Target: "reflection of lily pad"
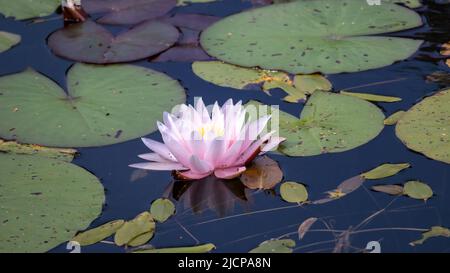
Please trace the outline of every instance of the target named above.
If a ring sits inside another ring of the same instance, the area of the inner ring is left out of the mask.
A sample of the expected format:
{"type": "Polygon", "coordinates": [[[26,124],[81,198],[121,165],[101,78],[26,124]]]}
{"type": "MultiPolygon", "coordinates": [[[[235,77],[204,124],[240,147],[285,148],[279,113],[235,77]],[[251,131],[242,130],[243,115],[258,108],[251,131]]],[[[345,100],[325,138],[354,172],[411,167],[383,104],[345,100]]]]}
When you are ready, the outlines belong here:
{"type": "Polygon", "coordinates": [[[82,5],[88,13],[106,13],[98,20],[100,23],[111,24],[127,24],[132,25],[147,20],[153,19],[162,16],[176,6],[176,0],[83,0],[82,5]]]}
{"type": "Polygon", "coordinates": [[[19,43],[21,40],[21,36],[15,34],[2,31],[0,31],[0,53],[1,53],[8,50],[19,43]]]}
{"type": "Polygon", "coordinates": [[[201,37],[201,43],[209,54],[221,60],[234,64],[250,67],[258,66],[265,69],[272,69],[283,70],[294,74],[301,73],[307,74],[319,71],[325,73],[353,72],[382,67],[389,65],[396,61],[406,59],[416,51],[422,42],[403,38],[376,36],[367,36],[404,30],[420,26],[422,22],[420,16],[413,11],[398,5],[385,3],[381,5],[369,6],[366,1],[360,0],[331,1],[323,0],[315,1],[297,1],[292,3],[273,5],[244,12],[228,17],[218,22],[206,30],[201,37]]]}
{"type": "Polygon", "coordinates": [[[0,12],[7,17],[14,17],[18,20],[28,19],[38,17],[46,16],[52,14],[57,8],[61,4],[61,0],[2,0],[0,3],[0,12]]]}
{"type": "Polygon", "coordinates": [[[408,148],[424,154],[433,159],[445,162],[450,164],[450,102],[450,89],[446,89],[430,97],[426,98],[406,112],[398,122],[396,126],[396,134],[408,148]]]}
{"type": "Polygon", "coordinates": [[[83,230],[100,214],[104,198],[103,189],[97,178],[88,172],[74,165],[65,162],[38,156],[20,155],[6,155],[0,154],[0,172],[2,176],[0,184],[1,191],[0,198],[0,252],[45,252],[62,243],[71,239],[78,230],[83,230]]]}
{"type": "Polygon", "coordinates": [[[360,99],[349,96],[336,94],[328,92],[317,91],[310,97],[301,114],[300,119],[286,113],[280,111],[280,136],[288,139],[280,145],[280,151],[291,156],[310,156],[325,153],[333,153],[346,151],[357,147],[366,143],[378,135],[384,127],[383,123],[384,117],[383,113],[375,105],[360,99]]]}
{"type": "Polygon", "coordinates": [[[64,93],[62,89],[46,77],[30,69],[20,73],[0,78],[0,117],[0,137],[7,139],[15,139],[23,143],[35,143],[48,146],[67,147],[80,147],[106,145],[121,142],[148,134],[154,130],[156,121],[161,118],[162,112],[169,110],[175,105],[184,102],[185,94],[178,82],[158,72],[146,68],[126,65],[98,66],[92,65],[76,64],[68,71],[68,94],[64,93]]]}
{"type": "Polygon", "coordinates": [[[144,23],[132,28],[128,31],[115,36],[105,28],[91,21],[71,25],[55,32],[48,39],[48,45],[56,55],[69,59],[83,62],[100,64],[126,62],[145,58],[159,53],[170,47],[178,40],[179,34],[178,30],[174,26],[165,23],[152,21],[144,23]]]}

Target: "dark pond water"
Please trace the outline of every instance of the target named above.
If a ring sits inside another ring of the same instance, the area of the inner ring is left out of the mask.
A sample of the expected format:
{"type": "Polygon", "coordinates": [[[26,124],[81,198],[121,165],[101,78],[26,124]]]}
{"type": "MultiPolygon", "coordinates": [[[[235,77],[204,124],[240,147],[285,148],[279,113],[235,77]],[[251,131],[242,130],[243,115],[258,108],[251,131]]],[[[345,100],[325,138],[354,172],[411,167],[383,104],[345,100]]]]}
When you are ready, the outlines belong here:
{"type": "MultiPolygon", "coordinates": [[[[106,190],[106,202],[103,213],[92,223],[92,227],[120,218],[129,219],[148,209],[152,201],[165,195],[177,198],[185,191],[181,199],[200,203],[195,212],[188,202],[177,201],[177,215],[159,226],[151,245],[158,247],[193,245],[197,243],[214,243],[217,247],[216,252],[247,252],[265,240],[292,233],[291,238],[297,240],[296,252],[331,252],[335,246],[333,233],[314,231],[325,227],[320,223],[300,242],[295,233],[299,224],[309,217],[320,217],[336,230],[343,230],[357,226],[366,218],[381,209],[386,210],[358,229],[367,231],[350,235],[351,252],[363,249],[369,241],[379,241],[383,252],[450,252],[450,240],[445,238],[432,239],[422,246],[411,247],[408,243],[420,237],[420,231],[395,230],[390,228],[426,228],[437,225],[450,227],[450,166],[408,150],[395,135],[393,126],[387,126],[379,136],[367,144],[347,152],[300,158],[288,157],[274,154],[269,156],[279,162],[286,179],[306,183],[311,199],[323,198],[325,191],[331,190],[344,180],[386,162],[409,162],[413,167],[385,180],[366,182],[365,186],[343,198],[326,204],[297,207],[284,202],[276,192],[246,190],[237,183],[224,184],[205,181],[192,184],[174,184],[170,172],[152,172],[135,182],[130,179],[134,171],[128,164],[137,162],[136,155],[145,152],[146,148],[139,139],[120,144],[97,148],[79,149],[80,153],[74,163],[87,169],[100,178],[106,190]],[[436,195],[425,203],[420,201],[402,197],[397,198],[368,190],[371,185],[382,183],[401,183],[412,179],[424,181],[433,188],[436,195]]],[[[426,40],[419,51],[409,59],[384,68],[357,73],[332,75],[328,77],[336,90],[358,86],[363,86],[352,90],[398,96],[403,98],[402,102],[378,104],[387,116],[399,110],[406,110],[426,96],[438,90],[440,86],[426,82],[425,77],[434,71],[450,71],[438,57],[439,44],[450,40],[450,6],[428,3],[418,11],[426,22],[424,27],[400,33],[399,36],[422,38],[426,40]],[[392,81],[372,86],[364,86],[374,82],[392,81]]],[[[45,42],[46,36],[63,26],[59,19],[36,24],[31,24],[0,18],[0,29],[22,35],[23,42],[13,49],[0,55],[0,75],[6,75],[31,67],[47,75],[64,86],[65,72],[73,63],[57,57],[50,52],[45,42]]],[[[136,64],[161,71],[180,81],[187,91],[189,103],[193,103],[194,97],[202,97],[207,104],[217,101],[222,103],[229,98],[246,101],[256,99],[266,104],[280,104],[281,110],[296,115],[302,110],[302,104],[291,104],[282,102],[283,91],[274,91],[271,97],[257,91],[243,91],[219,87],[201,80],[192,73],[190,63],[154,63],[139,60],[136,64]]],[[[236,0],[227,0],[208,4],[198,4],[176,9],[175,12],[194,12],[224,17],[250,7],[249,3],[236,0]]],[[[82,248],[82,252],[124,252],[123,248],[103,243],[99,243],[92,246],[82,248]]],[[[51,252],[68,252],[64,244],[55,248],[51,252]]],[[[156,140],[162,140],[157,132],[148,136],[156,140]]]]}

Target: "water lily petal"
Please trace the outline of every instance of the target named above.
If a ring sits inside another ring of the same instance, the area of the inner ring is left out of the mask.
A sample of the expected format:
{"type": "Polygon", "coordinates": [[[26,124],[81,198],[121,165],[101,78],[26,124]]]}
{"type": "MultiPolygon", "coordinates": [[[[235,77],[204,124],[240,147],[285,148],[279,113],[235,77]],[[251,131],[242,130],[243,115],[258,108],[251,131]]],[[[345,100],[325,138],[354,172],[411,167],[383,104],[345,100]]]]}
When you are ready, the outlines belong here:
{"type": "Polygon", "coordinates": [[[265,153],[266,152],[270,151],[276,148],[282,141],[286,140],[286,138],[280,137],[271,137],[268,142],[264,145],[262,146],[261,150],[261,154],[265,153]]]}
{"type": "Polygon", "coordinates": [[[193,154],[190,158],[190,164],[191,170],[195,172],[200,174],[211,173],[214,167],[208,162],[199,158],[198,156],[194,155],[193,154]]]}
{"type": "Polygon", "coordinates": [[[138,155],[138,157],[145,160],[158,162],[163,163],[169,163],[174,161],[170,161],[166,159],[165,159],[158,154],[156,153],[146,153],[148,154],[144,154],[138,155]]]}
{"type": "Polygon", "coordinates": [[[237,177],[245,171],[247,169],[244,167],[231,167],[233,168],[222,169],[218,169],[214,171],[214,175],[219,178],[226,179],[232,179],[237,177]]]}
{"type": "Polygon", "coordinates": [[[170,170],[168,171],[175,170],[184,170],[188,169],[181,164],[177,163],[168,163],[152,162],[148,162],[146,163],[138,163],[129,165],[129,167],[141,169],[150,170],[170,170]]]}
{"type": "Polygon", "coordinates": [[[235,164],[236,164],[236,166],[244,165],[246,164],[258,155],[261,150],[261,146],[267,141],[269,140],[271,136],[276,132],[274,131],[271,132],[267,134],[266,134],[258,140],[252,143],[250,147],[244,151],[243,152],[239,157],[235,164]]]}
{"type": "Polygon", "coordinates": [[[177,160],[174,156],[169,150],[165,144],[158,142],[148,138],[141,138],[141,139],[146,146],[151,150],[158,154],[162,157],[166,159],[171,161],[176,162],[177,160]]]}
{"type": "Polygon", "coordinates": [[[210,173],[202,174],[194,172],[191,170],[183,172],[181,172],[177,173],[178,178],[186,180],[194,180],[201,179],[210,175],[210,173]]]}

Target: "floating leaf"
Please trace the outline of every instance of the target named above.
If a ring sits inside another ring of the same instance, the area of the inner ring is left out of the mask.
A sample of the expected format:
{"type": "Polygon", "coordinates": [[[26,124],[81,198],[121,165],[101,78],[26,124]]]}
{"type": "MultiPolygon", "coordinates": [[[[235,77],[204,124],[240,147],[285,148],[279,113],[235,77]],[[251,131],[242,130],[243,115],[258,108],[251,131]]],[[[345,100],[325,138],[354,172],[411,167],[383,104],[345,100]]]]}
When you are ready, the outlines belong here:
{"type": "Polygon", "coordinates": [[[302,203],[307,201],[308,199],[308,193],[306,188],[304,185],[294,182],[286,182],[281,185],[280,190],[281,197],[286,201],[292,203],[302,203]]]}
{"type": "Polygon", "coordinates": [[[0,12],[6,17],[13,17],[18,20],[29,19],[37,17],[41,17],[49,15],[56,11],[56,10],[61,3],[61,0],[2,0],[0,3],[0,12]]]}
{"type": "Polygon", "coordinates": [[[403,187],[403,193],[413,199],[425,200],[425,201],[433,196],[433,192],[431,188],[426,184],[419,181],[410,181],[406,183],[405,183],[403,187]]]}
{"type": "Polygon", "coordinates": [[[154,21],[147,22],[134,27],[128,31],[115,36],[105,28],[91,21],[84,21],[86,22],[71,25],[55,32],[48,37],[48,45],[56,55],[69,59],[89,63],[102,64],[126,62],[145,58],[159,53],[165,50],[171,46],[178,40],[179,34],[178,30],[170,24],[154,21]]]}
{"type": "MultiPolygon", "coordinates": [[[[116,245],[120,246],[127,245],[135,239],[140,236],[149,233],[153,234],[150,238],[152,237],[155,230],[155,223],[152,216],[149,212],[143,212],[137,216],[133,220],[126,222],[123,226],[118,229],[115,235],[114,240],[116,245]]],[[[149,240],[146,241],[145,243],[149,240]]]]}
{"type": "Polygon", "coordinates": [[[437,237],[441,237],[439,236],[450,238],[450,230],[447,228],[439,226],[433,226],[429,231],[422,233],[422,238],[418,240],[411,242],[410,245],[413,246],[420,245],[430,238],[437,237]]]}
{"type": "Polygon", "coordinates": [[[294,240],[289,239],[273,240],[268,240],[263,242],[256,248],[252,249],[249,253],[292,253],[294,248],[296,244],[294,240]]]}
{"type": "Polygon", "coordinates": [[[301,240],[310,229],[314,223],[319,219],[315,217],[311,217],[307,219],[299,226],[298,231],[299,239],[301,240]]]}
{"type": "Polygon", "coordinates": [[[283,178],[283,174],[277,162],[266,156],[262,156],[255,159],[252,163],[241,176],[240,179],[245,186],[251,189],[271,189],[275,187],[283,178]]]}
{"type": "Polygon", "coordinates": [[[378,102],[397,102],[402,100],[401,98],[397,97],[387,96],[379,95],[364,93],[349,92],[345,91],[340,91],[340,94],[357,97],[358,98],[369,101],[378,102]]]}
{"type": "Polygon", "coordinates": [[[384,122],[385,125],[394,125],[402,118],[405,113],[405,111],[398,111],[393,114],[385,119],[384,122]]]}
{"type": "Polygon", "coordinates": [[[314,75],[296,75],[294,78],[294,85],[301,91],[307,94],[311,94],[316,91],[329,91],[332,89],[332,85],[330,81],[324,77],[324,76],[316,74],[312,74],[314,75]]]}
{"type": "Polygon", "coordinates": [[[178,45],[173,47],[162,53],[152,60],[152,62],[185,62],[202,61],[206,61],[211,60],[211,57],[206,54],[204,50],[200,47],[196,45],[178,45]]]}
{"type": "Polygon", "coordinates": [[[450,123],[448,122],[450,119],[450,89],[445,89],[432,96],[425,99],[408,110],[398,122],[396,126],[396,134],[409,149],[422,153],[428,157],[437,160],[445,162],[450,164],[450,123]]]}
{"type": "Polygon", "coordinates": [[[165,222],[168,218],[174,214],[175,214],[175,206],[169,199],[163,198],[159,198],[153,202],[151,206],[150,211],[154,219],[159,222],[165,222]]]}
{"type": "Polygon", "coordinates": [[[144,233],[134,238],[126,244],[128,245],[126,246],[135,247],[140,246],[145,244],[153,237],[154,233],[153,229],[152,231],[144,233]]]}
{"type": "Polygon", "coordinates": [[[393,195],[402,195],[404,191],[403,186],[399,185],[376,185],[372,187],[372,190],[379,192],[388,193],[386,194],[393,195]]]}
{"type": "Polygon", "coordinates": [[[124,220],[115,220],[102,225],[96,228],[77,234],[71,241],[73,241],[78,242],[81,246],[85,246],[94,244],[103,240],[114,234],[125,222],[124,220]]]}
{"type": "Polygon", "coordinates": [[[299,119],[293,116],[283,112],[279,111],[280,124],[279,135],[288,139],[280,145],[279,149],[282,153],[292,156],[308,156],[317,155],[325,153],[333,153],[347,151],[362,145],[368,142],[379,134],[383,128],[384,115],[375,105],[360,99],[348,96],[327,92],[318,91],[313,93],[304,107],[299,119]]]}
{"type": "Polygon", "coordinates": [[[165,22],[173,25],[180,28],[185,28],[193,30],[201,31],[205,29],[222,18],[214,16],[199,14],[177,13],[172,16],[159,19],[159,21],[165,22]]]}
{"type": "Polygon", "coordinates": [[[86,229],[89,225],[101,212],[104,199],[104,193],[102,185],[94,175],[75,165],[57,160],[34,155],[14,155],[0,154],[0,172],[2,176],[0,183],[1,192],[0,199],[0,252],[45,252],[68,240],[72,239],[77,231],[86,229]]]}
{"type": "Polygon", "coordinates": [[[350,193],[361,187],[365,180],[363,176],[358,175],[346,180],[339,185],[338,184],[337,190],[345,195],[350,193]]]}
{"type": "Polygon", "coordinates": [[[422,0],[382,0],[382,4],[383,2],[390,3],[395,3],[402,4],[410,8],[417,8],[422,6],[421,1],[422,0]]]}
{"type": "Polygon", "coordinates": [[[4,52],[8,50],[16,45],[20,43],[21,39],[21,37],[22,36],[11,33],[2,31],[0,31],[0,53],[4,52]]]}
{"type": "Polygon", "coordinates": [[[40,74],[30,69],[20,73],[0,78],[0,117],[0,137],[4,139],[14,139],[24,143],[35,143],[46,146],[65,147],[83,147],[104,145],[118,143],[151,133],[155,130],[156,121],[161,118],[162,112],[170,110],[174,106],[184,102],[185,96],[183,89],[178,82],[161,73],[142,67],[126,65],[98,66],[93,65],[75,64],[69,71],[67,76],[68,88],[67,94],[51,80],[40,74]],[[29,99],[23,101],[24,96],[29,99]]]}
{"type": "Polygon", "coordinates": [[[100,13],[105,14],[97,21],[106,24],[120,24],[131,25],[159,17],[169,12],[172,8],[176,6],[176,0],[99,0],[83,0],[83,6],[86,11],[91,14],[100,13]]]}
{"type": "Polygon", "coordinates": [[[395,175],[401,171],[410,167],[410,164],[408,163],[391,164],[387,163],[389,164],[383,164],[377,167],[376,168],[362,174],[361,175],[363,178],[368,179],[379,179],[384,178],[395,175]]]}
{"type": "Polygon", "coordinates": [[[134,253],[205,253],[209,252],[214,249],[215,249],[215,245],[210,243],[207,244],[189,247],[178,247],[170,248],[152,249],[136,250],[132,252],[134,253]]]}
{"type": "Polygon", "coordinates": [[[386,66],[409,57],[418,49],[422,41],[403,38],[379,36],[379,34],[399,31],[417,27],[422,25],[421,17],[412,10],[393,4],[384,3],[383,5],[369,6],[366,1],[356,0],[337,1],[321,0],[314,1],[298,1],[285,4],[273,5],[254,9],[224,18],[204,31],[201,37],[201,43],[208,54],[226,62],[247,67],[259,67],[265,69],[283,70],[295,74],[308,74],[316,72],[329,73],[354,72],[386,66]]]}
{"type": "Polygon", "coordinates": [[[36,155],[42,156],[46,157],[60,160],[68,162],[72,161],[77,151],[75,149],[61,148],[52,148],[31,144],[21,144],[14,141],[5,141],[0,139],[0,151],[3,152],[13,154],[36,155]]]}

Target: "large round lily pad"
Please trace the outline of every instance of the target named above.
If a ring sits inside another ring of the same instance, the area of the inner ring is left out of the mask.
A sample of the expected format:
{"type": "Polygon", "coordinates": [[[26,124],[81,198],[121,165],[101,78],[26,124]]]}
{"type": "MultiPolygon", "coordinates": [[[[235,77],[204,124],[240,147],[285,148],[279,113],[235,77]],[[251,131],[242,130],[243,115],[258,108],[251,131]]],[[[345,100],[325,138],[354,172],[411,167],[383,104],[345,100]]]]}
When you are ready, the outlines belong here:
{"type": "Polygon", "coordinates": [[[161,119],[163,111],[170,111],[172,107],[185,101],[185,92],[178,82],[163,74],[146,68],[128,65],[119,65],[101,66],[81,64],[75,64],[69,71],[67,77],[68,87],[67,94],[57,85],[46,77],[33,70],[29,69],[20,73],[0,78],[0,137],[4,139],[13,139],[23,143],[33,143],[47,146],[66,147],[78,147],[97,146],[118,143],[145,135],[155,130],[157,120],[161,119]]]}
{"type": "Polygon", "coordinates": [[[82,23],[70,25],[55,32],[48,38],[48,45],[56,55],[69,59],[83,62],[100,64],[125,62],[142,59],[159,53],[165,50],[171,46],[178,40],[179,34],[178,30],[173,26],[169,24],[155,21],[146,22],[116,36],[109,32],[106,28],[91,21],[87,21],[82,23]]]}
{"type": "Polygon", "coordinates": [[[61,3],[61,0],[0,0],[0,13],[7,17],[13,17],[18,20],[28,19],[38,17],[46,16],[51,14],[56,11],[56,10],[61,3]]]}
{"type": "Polygon", "coordinates": [[[432,96],[425,99],[413,107],[403,115],[396,125],[396,134],[407,147],[415,151],[422,153],[428,157],[437,160],[445,162],[450,164],[450,89],[445,89],[432,96]]]}
{"type": "Polygon", "coordinates": [[[45,252],[72,238],[77,231],[85,229],[101,212],[104,199],[103,187],[95,176],[75,165],[61,161],[33,155],[10,155],[0,154],[0,172],[2,176],[0,184],[0,252],[45,252]]]}
{"type": "Polygon", "coordinates": [[[337,94],[329,92],[317,91],[310,97],[302,111],[300,118],[295,117],[285,112],[279,111],[279,132],[280,136],[285,137],[286,141],[282,142],[279,148],[281,152],[290,156],[311,156],[326,153],[334,153],[347,151],[367,143],[378,135],[384,127],[384,116],[380,109],[371,103],[361,99],[349,96],[337,94]]]}
{"type": "Polygon", "coordinates": [[[316,0],[314,1],[300,1],[284,4],[273,5],[252,10],[227,17],[208,28],[201,36],[201,44],[209,54],[221,60],[234,64],[250,67],[258,66],[265,69],[283,70],[294,74],[301,73],[309,74],[315,72],[329,73],[352,72],[382,67],[407,58],[417,50],[422,41],[402,38],[378,36],[381,34],[409,29],[422,25],[422,21],[419,15],[413,11],[395,4],[384,3],[380,5],[369,6],[365,0],[348,0],[338,1],[316,0]]]}

